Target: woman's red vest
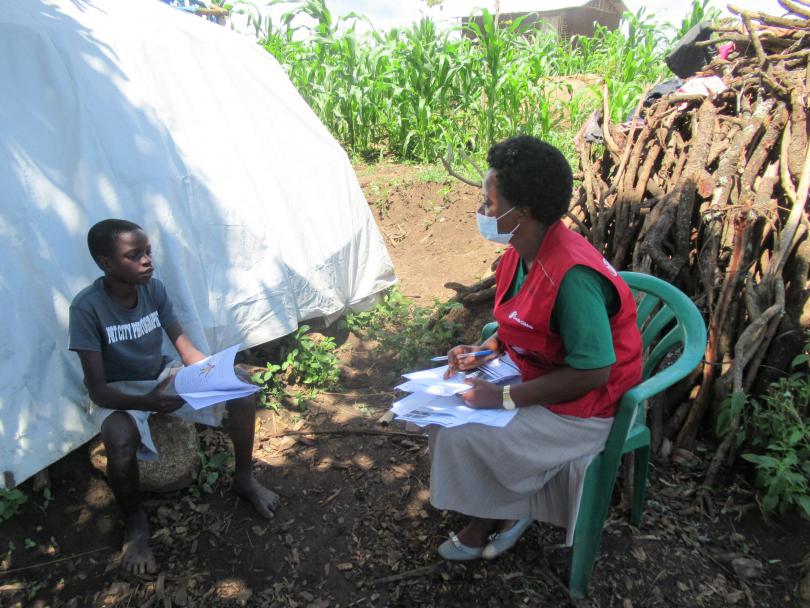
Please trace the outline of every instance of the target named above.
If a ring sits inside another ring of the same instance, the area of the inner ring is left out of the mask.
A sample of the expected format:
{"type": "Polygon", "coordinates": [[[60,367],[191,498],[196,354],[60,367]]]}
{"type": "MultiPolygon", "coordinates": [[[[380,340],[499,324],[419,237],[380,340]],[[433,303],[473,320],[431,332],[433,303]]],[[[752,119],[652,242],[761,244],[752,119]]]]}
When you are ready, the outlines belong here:
{"type": "Polygon", "coordinates": [[[564,359],[566,354],[561,336],[551,331],[550,322],[559,287],[567,271],[576,264],[592,268],[611,282],[620,297],[620,310],[610,318],[610,324],[616,361],[612,366],[607,384],[571,401],[543,405],[557,414],[584,417],[612,417],[623,394],[641,381],[641,338],[636,323],[636,307],[631,290],[609,263],[587,240],[567,228],[562,222],[558,221],[549,227],[519,294],[504,302],[521,257],[513,247],[507,249],[497,267],[494,316],[498,324],[498,337],[521,370],[522,381],[529,381],[565,364],[564,359]]]}

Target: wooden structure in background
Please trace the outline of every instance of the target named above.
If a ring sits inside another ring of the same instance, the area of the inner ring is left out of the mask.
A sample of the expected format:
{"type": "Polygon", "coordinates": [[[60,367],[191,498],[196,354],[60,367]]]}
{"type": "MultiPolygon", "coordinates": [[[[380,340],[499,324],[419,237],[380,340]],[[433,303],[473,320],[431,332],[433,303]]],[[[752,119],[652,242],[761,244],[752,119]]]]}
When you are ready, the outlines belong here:
{"type": "MultiPolygon", "coordinates": [[[[627,9],[622,0],[553,0],[549,1],[537,0],[535,9],[530,11],[512,12],[500,12],[499,23],[508,23],[525,16],[520,28],[525,31],[542,27],[553,29],[563,40],[575,35],[592,36],[597,23],[609,29],[617,29],[622,15],[627,9]]],[[[481,25],[481,16],[461,18],[462,26],[474,21],[481,25]]]]}

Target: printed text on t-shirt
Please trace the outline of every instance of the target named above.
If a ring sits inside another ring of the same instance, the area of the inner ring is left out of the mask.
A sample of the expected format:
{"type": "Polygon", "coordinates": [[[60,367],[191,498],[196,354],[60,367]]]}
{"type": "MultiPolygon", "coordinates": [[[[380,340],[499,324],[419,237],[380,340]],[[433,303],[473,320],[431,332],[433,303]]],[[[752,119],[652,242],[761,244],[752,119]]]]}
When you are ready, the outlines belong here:
{"type": "Polygon", "coordinates": [[[106,326],[105,329],[107,333],[108,344],[113,344],[121,341],[128,340],[137,339],[154,330],[161,328],[158,312],[155,311],[134,322],[116,325],[106,326]]]}

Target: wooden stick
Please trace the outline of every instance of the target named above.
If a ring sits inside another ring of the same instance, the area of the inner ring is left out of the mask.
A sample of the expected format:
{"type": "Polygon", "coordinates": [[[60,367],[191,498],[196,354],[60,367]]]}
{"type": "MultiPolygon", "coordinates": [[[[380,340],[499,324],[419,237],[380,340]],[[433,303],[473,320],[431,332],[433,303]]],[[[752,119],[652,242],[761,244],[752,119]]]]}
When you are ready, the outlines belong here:
{"type": "Polygon", "coordinates": [[[617,157],[619,156],[619,150],[610,132],[610,119],[608,93],[608,88],[606,82],[603,86],[603,135],[606,146],[611,153],[612,154],[617,157]]]}
{"type": "Polygon", "coordinates": [[[109,546],[101,547],[81,553],[56,559],[41,563],[2,571],[0,571],[0,576],[3,576],[29,570],[52,565],[57,563],[78,558],[113,548],[109,546]]]}
{"type": "Polygon", "coordinates": [[[744,24],[753,45],[756,54],[762,67],[765,68],[768,60],[765,54],[761,43],[751,20],[751,14],[730,4],[728,6],[730,11],[740,16],[744,24]]]}
{"type": "Polygon", "coordinates": [[[579,604],[573,596],[568,588],[551,569],[547,559],[544,559],[542,565],[541,573],[561,591],[568,602],[573,608],[578,608],[579,604]]]}
{"type": "Polygon", "coordinates": [[[802,217],[810,186],[810,140],[805,155],[805,161],[797,192],[796,200],[792,208],[789,216],[782,231],[782,235],[775,253],[768,270],[771,279],[781,273],[782,268],[795,244],[794,240],[802,217]]]}
{"type": "MultiPolygon", "coordinates": [[[[464,183],[474,187],[479,188],[482,186],[482,182],[476,182],[462,175],[453,169],[452,164],[452,149],[448,144],[448,149],[447,156],[442,158],[442,162],[448,174],[464,183]]],[[[473,165],[476,169],[478,168],[473,165]]]]}
{"type": "Polygon", "coordinates": [[[569,210],[565,215],[568,219],[572,221],[581,231],[583,236],[589,239],[591,233],[587,226],[579,219],[572,213],[569,210]]]}
{"type": "Polygon", "coordinates": [[[806,157],[806,151],[808,143],[807,130],[807,110],[806,93],[809,85],[805,84],[804,86],[795,86],[790,96],[791,124],[790,137],[788,143],[787,160],[791,175],[797,180],[801,177],[806,157]]]}
{"type": "Polygon", "coordinates": [[[595,248],[601,252],[603,247],[603,239],[604,235],[601,228],[602,220],[601,214],[597,213],[593,193],[595,189],[593,182],[593,176],[594,172],[591,165],[590,154],[591,146],[585,142],[583,134],[584,130],[584,125],[577,136],[576,145],[580,157],[580,161],[583,171],[583,188],[585,196],[585,208],[589,219],[594,230],[592,243],[595,248]]]}
{"type": "MultiPolygon", "coordinates": [[[[785,290],[781,277],[777,277],[776,290],[776,301],[759,316],[755,318],[743,332],[735,345],[734,352],[734,362],[732,374],[733,392],[738,393],[742,392],[743,386],[743,374],[744,368],[757,351],[749,348],[759,332],[766,331],[768,325],[772,318],[784,314],[785,290]]],[[[731,420],[727,434],[723,441],[716,451],[705,476],[703,486],[698,494],[698,498],[702,499],[707,494],[714,483],[716,476],[725,457],[736,437],[742,415],[742,408],[731,420]]]]}
{"type": "MultiPolygon", "coordinates": [[[[727,6],[731,12],[738,15],[747,15],[749,19],[758,21],[766,25],[794,29],[804,29],[810,27],[810,25],[806,20],[792,19],[772,15],[759,11],[748,11],[730,4],[727,6]]],[[[789,12],[800,15],[802,14],[787,8],[784,4],[782,6],[789,12]]]]}
{"type": "Polygon", "coordinates": [[[782,60],[798,59],[810,55],[810,49],[806,48],[798,51],[781,54],[770,55],[769,59],[773,61],[782,60]]]}
{"type": "Polygon", "coordinates": [[[461,302],[465,305],[472,304],[494,299],[497,287],[493,286],[479,291],[466,294],[461,298],[461,302]]]}
{"type": "Polygon", "coordinates": [[[461,296],[488,288],[494,285],[495,279],[494,273],[487,276],[475,283],[469,286],[466,286],[460,283],[454,282],[448,282],[444,284],[444,288],[451,289],[457,292],[457,297],[461,296]]]}
{"type": "Polygon", "coordinates": [[[686,419],[677,436],[676,443],[679,447],[689,448],[697,435],[699,429],[708,406],[714,380],[717,373],[717,365],[721,362],[718,351],[726,320],[733,297],[737,292],[737,286],[741,280],[740,264],[744,251],[747,233],[745,223],[741,221],[736,224],[735,231],[734,247],[731,259],[727,268],[716,310],[708,325],[708,339],[704,359],[704,372],[700,390],[690,409],[686,419]]]}
{"type": "Polygon", "coordinates": [[[789,0],[778,0],[780,5],[784,9],[789,12],[806,18],[810,18],[810,9],[807,8],[797,3],[795,3],[789,0]]]}
{"type": "Polygon", "coordinates": [[[482,181],[482,183],[485,178],[486,172],[482,170],[462,147],[459,151],[461,155],[463,160],[469,164],[478,174],[482,181]]]}
{"type": "Polygon", "coordinates": [[[408,437],[414,439],[426,439],[425,435],[414,433],[391,431],[382,431],[370,429],[337,429],[335,430],[312,430],[290,431],[264,436],[268,439],[290,436],[323,435],[350,435],[354,434],[367,435],[394,436],[408,437]]]}
{"type": "Polygon", "coordinates": [[[747,204],[749,198],[754,199],[754,185],[755,179],[760,173],[764,164],[783,131],[783,127],[787,120],[788,113],[784,103],[780,101],[771,114],[772,118],[767,126],[764,134],[752,152],[740,178],[740,200],[741,204],[747,204]]]}
{"type": "Polygon", "coordinates": [[[445,566],[447,562],[441,561],[430,565],[414,569],[401,573],[377,579],[371,581],[371,585],[387,584],[424,576],[431,574],[445,566]]]}
{"type": "Polygon", "coordinates": [[[197,7],[193,14],[197,14],[195,15],[209,16],[224,17],[230,15],[229,11],[218,7],[205,8],[197,7]]]}

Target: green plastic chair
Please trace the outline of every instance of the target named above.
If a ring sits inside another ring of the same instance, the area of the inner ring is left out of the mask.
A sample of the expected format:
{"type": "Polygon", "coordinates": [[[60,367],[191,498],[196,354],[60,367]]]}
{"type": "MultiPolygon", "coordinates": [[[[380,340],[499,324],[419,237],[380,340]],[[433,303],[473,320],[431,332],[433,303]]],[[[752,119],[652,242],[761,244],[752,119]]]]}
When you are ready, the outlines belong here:
{"type": "Polygon", "coordinates": [[[620,272],[621,276],[635,293],[638,310],[638,327],[642,334],[643,354],[642,382],[622,396],[604,451],[591,462],[587,471],[575,530],[568,588],[574,598],[585,598],[596,558],[620,463],[624,454],[634,452],[634,474],[631,523],[638,526],[645,501],[647,474],[650,451],[650,432],[645,423],[645,401],[670,387],[690,374],[703,358],[707,340],[705,324],[695,304],[677,288],[662,280],[649,275],[633,272],[620,272]],[[678,357],[671,365],[654,374],[666,355],[678,347],[682,349],[678,357]]]}
{"type": "MultiPolygon", "coordinates": [[[[695,304],[682,292],[667,282],[649,275],[633,272],[620,272],[621,276],[635,293],[638,310],[638,327],[642,334],[643,356],[642,382],[625,394],[621,400],[604,450],[591,463],[587,471],[575,530],[569,581],[570,594],[578,600],[585,597],[596,558],[621,459],[624,454],[634,452],[634,476],[631,521],[635,526],[639,524],[645,500],[651,434],[645,423],[646,414],[644,404],[650,398],[665,390],[691,373],[703,358],[707,340],[705,324],[695,304]],[[652,375],[668,353],[679,347],[683,350],[671,365],[652,375]]],[[[481,341],[488,339],[497,329],[497,322],[490,322],[482,330],[481,341]]]]}

